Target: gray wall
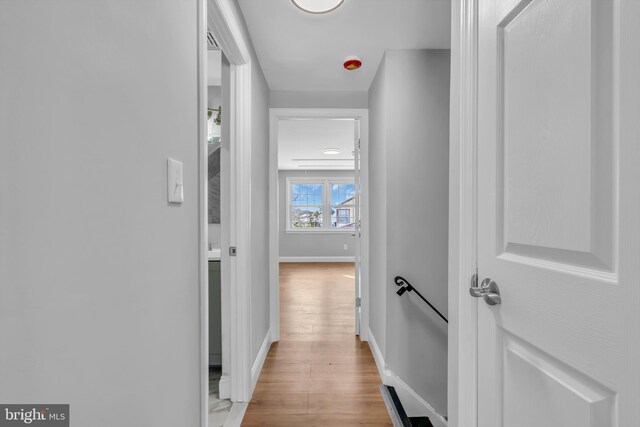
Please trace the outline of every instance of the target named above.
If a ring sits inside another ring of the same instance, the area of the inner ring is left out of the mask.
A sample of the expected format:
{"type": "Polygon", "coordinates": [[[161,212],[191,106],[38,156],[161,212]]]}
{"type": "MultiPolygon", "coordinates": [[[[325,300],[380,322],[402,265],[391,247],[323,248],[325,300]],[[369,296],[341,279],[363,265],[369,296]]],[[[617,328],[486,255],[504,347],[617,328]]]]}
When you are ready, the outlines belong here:
{"type": "Polygon", "coordinates": [[[252,166],[251,185],[251,218],[252,230],[251,265],[252,263],[251,280],[252,349],[254,361],[257,356],[261,346],[269,329],[270,309],[269,281],[269,195],[269,89],[258,62],[254,59],[252,70],[252,145],[251,162],[252,166]]]}
{"type": "Polygon", "coordinates": [[[321,170],[305,171],[280,170],[279,175],[279,257],[337,257],[354,256],[354,237],[349,233],[338,233],[328,232],[320,233],[286,232],[286,197],[287,193],[286,184],[287,177],[303,177],[308,179],[313,177],[332,178],[354,177],[354,171],[325,171],[321,170]],[[344,250],[344,244],[348,244],[348,249],[344,250]]]}
{"type": "MultiPolygon", "coordinates": [[[[208,86],[208,94],[207,103],[209,108],[217,108],[222,105],[222,90],[221,86],[208,86]]],[[[209,220],[208,229],[208,241],[213,244],[213,247],[220,248],[221,244],[221,227],[219,223],[212,224],[209,220]]],[[[213,185],[217,185],[218,189],[218,199],[220,196],[220,175],[218,177],[213,185]]],[[[224,72],[229,72],[228,67],[224,72]]],[[[212,150],[210,148],[209,153],[211,154],[212,150]]],[[[218,208],[218,213],[220,213],[220,208],[218,208]]],[[[220,203],[219,198],[217,203],[220,203]]],[[[210,205],[211,201],[209,201],[210,205]]]]}
{"type": "Polygon", "coordinates": [[[222,91],[221,86],[208,86],[207,89],[208,96],[207,100],[207,104],[209,108],[217,108],[222,105],[222,91]]]}
{"type": "Polygon", "coordinates": [[[0,402],[31,403],[70,403],[73,425],[98,427],[117,426],[195,426],[200,423],[200,354],[198,251],[198,179],[197,88],[196,3],[159,0],[92,2],[61,0],[54,1],[0,1],[0,318],[0,402]],[[167,204],[167,156],[184,163],[184,204],[167,204]],[[105,416],[111,411],[118,417],[105,416]]]}
{"type": "Polygon", "coordinates": [[[371,333],[384,355],[386,346],[386,304],[387,294],[386,290],[387,252],[387,145],[386,139],[388,118],[386,104],[388,85],[386,78],[386,57],[383,57],[369,92],[369,120],[370,126],[369,141],[369,243],[370,287],[369,291],[370,307],[370,329],[371,333]]]}
{"type": "Polygon", "coordinates": [[[280,90],[270,92],[270,107],[275,108],[368,108],[368,92],[364,91],[286,91],[280,90]]]}
{"type": "Polygon", "coordinates": [[[449,56],[449,51],[427,50],[393,50],[387,52],[370,93],[372,116],[370,151],[372,159],[370,193],[373,197],[371,212],[372,256],[371,286],[372,314],[384,303],[386,310],[385,327],[373,320],[375,340],[383,343],[383,352],[387,366],[441,414],[447,414],[447,325],[411,293],[398,298],[392,279],[397,275],[404,276],[446,315],[447,310],[448,184],[449,56]],[[386,273],[374,265],[386,257],[386,273]],[[376,237],[379,227],[386,230],[386,236],[376,237]],[[373,255],[379,250],[387,253],[373,255]]]}

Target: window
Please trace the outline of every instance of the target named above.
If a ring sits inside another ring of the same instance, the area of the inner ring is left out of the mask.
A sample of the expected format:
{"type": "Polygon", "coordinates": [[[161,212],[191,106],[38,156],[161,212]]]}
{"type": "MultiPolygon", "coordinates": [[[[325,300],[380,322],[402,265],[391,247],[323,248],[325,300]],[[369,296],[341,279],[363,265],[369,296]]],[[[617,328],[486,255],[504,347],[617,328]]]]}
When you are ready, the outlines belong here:
{"type": "Polygon", "coordinates": [[[337,179],[319,179],[299,181],[294,178],[287,178],[287,231],[330,231],[351,230],[355,228],[355,185],[353,180],[337,179]]]}
{"type": "Polygon", "coordinates": [[[323,227],[323,183],[294,183],[290,185],[290,227],[293,229],[315,229],[323,227]]]}
{"type": "Polygon", "coordinates": [[[344,228],[353,229],[355,222],[355,185],[352,183],[329,183],[331,190],[331,228],[335,229],[340,228],[344,228]]]}

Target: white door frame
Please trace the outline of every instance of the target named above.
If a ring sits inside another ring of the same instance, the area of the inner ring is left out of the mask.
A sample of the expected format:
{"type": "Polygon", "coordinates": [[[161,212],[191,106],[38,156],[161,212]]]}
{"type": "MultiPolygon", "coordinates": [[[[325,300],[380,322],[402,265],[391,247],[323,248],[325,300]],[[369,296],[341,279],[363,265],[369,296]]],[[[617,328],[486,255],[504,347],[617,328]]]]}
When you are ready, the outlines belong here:
{"type": "MultiPolygon", "coordinates": [[[[202,13],[199,17],[199,91],[200,101],[199,108],[201,141],[206,141],[206,56],[207,52],[206,35],[208,26],[230,63],[230,81],[231,105],[229,117],[230,174],[229,183],[229,206],[232,213],[228,219],[228,224],[222,232],[222,259],[223,273],[221,287],[222,307],[222,342],[223,376],[220,382],[220,396],[236,402],[248,402],[251,396],[250,309],[250,219],[251,185],[251,55],[240,23],[230,0],[207,0],[206,7],[203,1],[199,0],[202,13]],[[228,246],[237,246],[237,257],[229,257],[228,246]]],[[[207,427],[208,409],[208,237],[207,193],[205,184],[208,172],[206,144],[199,143],[199,174],[201,186],[199,190],[200,215],[199,222],[200,244],[200,342],[201,404],[202,426],[207,427]]]]}
{"type": "Polygon", "coordinates": [[[468,290],[470,279],[477,269],[477,123],[477,29],[478,15],[477,0],[452,1],[451,57],[450,140],[449,271],[449,307],[448,364],[448,410],[450,427],[477,427],[477,331],[478,299],[470,297],[468,290]]]}
{"type": "Polygon", "coordinates": [[[198,179],[199,186],[198,191],[198,247],[199,260],[198,264],[199,292],[199,299],[200,367],[199,371],[200,379],[200,424],[204,427],[208,426],[208,364],[209,358],[208,333],[208,245],[208,199],[206,183],[208,179],[208,153],[205,144],[207,137],[207,46],[206,42],[207,22],[207,6],[205,0],[197,0],[197,18],[198,78],[197,76],[198,88],[198,179]]]}
{"type": "Polygon", "coordinates": [[[270,326],[272,342],[278,341],[280,337],[279,306],[279,234],[278,171],[278,121],[284,119],[299,119],[330,118],[353,119],[358,120],[360,124],[361,154],[360,164],[362,193],[361,206],[362,235],[361,240],[361,267],[362,271],[361,284],[361,318],[360,339],[368,342],[369,324],[369,251],[368,190],[369,186],[368,161],[368,109],[352,109],[330,108],[317,109],[301,108],[270,108],[269,177],[269,223],[270,291],[270,326]]]}

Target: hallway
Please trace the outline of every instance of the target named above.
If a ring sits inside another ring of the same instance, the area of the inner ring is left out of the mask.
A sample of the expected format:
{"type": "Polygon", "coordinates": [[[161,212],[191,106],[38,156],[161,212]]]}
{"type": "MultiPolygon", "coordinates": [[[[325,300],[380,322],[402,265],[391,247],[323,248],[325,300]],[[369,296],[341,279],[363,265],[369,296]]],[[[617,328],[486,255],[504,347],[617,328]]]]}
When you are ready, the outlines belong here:
{"type": "Polygon", "coordinates": [[[353,426],[362,425],[379,427],[392,425],[378,387],[381,381],[369,346],[354,335],[354,265],[350,263],[280,263],[280,297],[281,341],[272,345],[244,419],[242,426],[353,426]]]}

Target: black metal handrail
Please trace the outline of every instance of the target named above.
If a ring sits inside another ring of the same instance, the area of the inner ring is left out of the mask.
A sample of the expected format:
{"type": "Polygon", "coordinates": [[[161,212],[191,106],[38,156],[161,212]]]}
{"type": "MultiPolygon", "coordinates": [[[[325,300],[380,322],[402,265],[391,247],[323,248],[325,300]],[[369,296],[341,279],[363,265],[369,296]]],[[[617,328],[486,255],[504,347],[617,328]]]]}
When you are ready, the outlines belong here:
{"type": "Polygon", "coordinates": [[[422,294],[409,283],[406,279],[401,276],[396,276],[394,279],[395,284],[401,288],[396,292],[401,297],[405,292],[409,292],[413,291],[433,310],[448,324],[447,318],[428,301],[422,294]]]}

